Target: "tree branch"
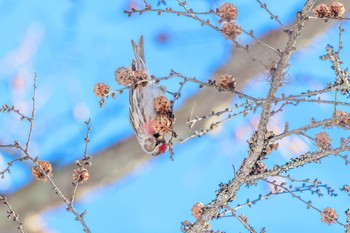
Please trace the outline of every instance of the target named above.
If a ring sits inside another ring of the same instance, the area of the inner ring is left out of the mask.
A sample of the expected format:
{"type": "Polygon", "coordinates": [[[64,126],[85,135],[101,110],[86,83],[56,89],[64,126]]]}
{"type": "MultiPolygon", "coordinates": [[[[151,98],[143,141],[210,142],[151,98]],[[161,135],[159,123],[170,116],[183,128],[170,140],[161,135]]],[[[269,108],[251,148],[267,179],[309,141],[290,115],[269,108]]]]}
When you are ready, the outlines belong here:
{"type": "MultiPolygon", "coordinates": [[[[92,175],[89,180],[80,190],[80,194],[114,182],[116,182],[152,158],[145,156],[139,147],[135,138],[130,138],[111,146],[93,157],[92,161],[94,165],[88,170],[92,175]]],[[[21,218],[24,219],[33,214],[38,214],[45,209],[59,205],[62,202],[54,195],[52,195],[52,190],[45,184],[38,182],[33,182],[26,187],[14,193],[8,198],[11,202],[14,209],[21,214],[21,218]]],[[[201,115],[205,115],[214,110],[220,109],[222,105],[228,106],[233,97],[231,93],[221,93],[218,95],[216,90],[209,88],[204,88],[196,95],[188,99],[186,103],[176,112],[177,123],[174,130],[180,135],[186,135],[188,128],[185,123],[190,115],[192,110],[191,106],[198,102],[206,103],[196,106],[196,114],[201,115]]],[[[251,60],[251,58],[244,50],[233,48],[234,53],[224,66],[221,67],[212,75],[219,78],[220,74],[229,73],[235,74],[237,81],[237,89],[241,91],[254,78],[261,73],[262,67],[258,63],[251,60]]],[[[305,29],[300,36],[300,39],[296,46],[298,48],[306,46],[336,23],[336,21],[330,21],[326,23],[315,20],[310,20],[304,26],[305,29]]],[[[71,174],[76,165],[72,164],[64,168],[55,170],[54,179],[57,185],[63,193],[70,193],[72,186],[67,180],[71,180],[71,174]]],[[[276,30],[268,33],[259,39],[276,48],[280,48],[285,44],[287,37],[283,30],[276,30]]],[[[18,229],[5,218],[0,218],[0,229],[6,233],[18,232],[18,229]]],[[[266,54],[266,47],[255,43],[250,45],[251,50],[256,54],[266,54]]],[[[270,60],[269,56],[260,56],[266,65],[270,60]]],[[[344,1],[345,8],[350,8],[350,2],[344,1]]],[[[197,129],[202,126],[198,125],[197,129]]]]}

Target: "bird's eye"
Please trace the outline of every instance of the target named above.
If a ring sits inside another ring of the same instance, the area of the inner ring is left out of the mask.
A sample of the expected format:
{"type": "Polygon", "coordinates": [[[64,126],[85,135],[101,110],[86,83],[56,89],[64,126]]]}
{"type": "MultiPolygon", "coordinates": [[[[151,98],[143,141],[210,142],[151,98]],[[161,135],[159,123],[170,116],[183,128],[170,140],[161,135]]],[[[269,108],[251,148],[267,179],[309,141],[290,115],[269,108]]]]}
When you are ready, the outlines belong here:
{"type": "Polygon", "coordinates": [[[147,138],[146,140],[145,138],[144,145],[144,149],[148,152],[152,152],[154,149],[156,145],[156,141],[155,138],[147,138]]]}

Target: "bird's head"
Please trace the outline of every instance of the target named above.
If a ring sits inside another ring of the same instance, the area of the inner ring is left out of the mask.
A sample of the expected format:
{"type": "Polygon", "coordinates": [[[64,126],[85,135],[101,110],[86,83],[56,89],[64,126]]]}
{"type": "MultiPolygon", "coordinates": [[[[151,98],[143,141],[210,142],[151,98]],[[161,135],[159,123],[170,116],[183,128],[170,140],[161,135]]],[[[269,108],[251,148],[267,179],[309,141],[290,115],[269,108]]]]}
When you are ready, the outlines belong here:
{"type": "Polygon", "coordinates": [[[147,153],[153,156],[158,156],[166,152],[168,146],[163,137],[163,136],[158,133],[156,133],[151,136],[146,138],[143,143],[143,148],[145,151],[147,153]]]}

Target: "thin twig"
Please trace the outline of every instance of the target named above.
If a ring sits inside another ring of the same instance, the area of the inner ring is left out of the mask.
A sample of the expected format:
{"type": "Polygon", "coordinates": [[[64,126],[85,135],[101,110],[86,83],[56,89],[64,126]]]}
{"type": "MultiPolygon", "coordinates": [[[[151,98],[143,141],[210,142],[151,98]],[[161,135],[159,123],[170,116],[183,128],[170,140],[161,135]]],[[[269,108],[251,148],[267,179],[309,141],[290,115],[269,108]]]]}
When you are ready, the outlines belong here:
{"type": "Polygon", "coordinates": [[[90,141],[89,138],[90,133],[91,129],[91,124],[90,126],[91,120],[91,118],[89,118],[88,121],[85,122],[86,126],[87,124],[87,128],[86,137],[84,139],[85,143],[84,158],[84,159],[88,159],[87,152],[88,154],[88,146],[90,141]]]}
{"type": "MultiPolygon", "coordinates": [[[[34,78],[33,86],[32,105],[32,109],[31,116],[29,119],[30,124],[29,128],[28,137],[24,147],[17,141],[14,142],[14,144],[4,145],[0,145],[1,148],[15,148],[22,152],[24,155],[23,157],[16,159],[8,163],[8,167],[3,171],[0,174],[3,176],[6,172],[10,172],[10,168],[16,161],[30,160],[32,161],[49,182],[55,192],[67,206],[67,210],[72,212],[75,216],[76,221],[79,221],[82,225],[86,233],[90,233],[90,231],[84,220],[84,218],[86,211],[81,214],[79,214],[71,204],[70,202],[60,190],[55,183],[51,178],[45,171],[38,161],[38,158],[31,156],[29,151],[30,143],[32,139],[32,134],[34,127],[35,116],[36,108],[36,87],[37,76],[35,73],[34,78]]],[[[88,135],[86,138],[86,142],[88,142],[88,135]]],[[[87,146],[85,147],[86,151],[87,151],[87,146]]]]}
{"type": "Polygon", "coordinates": [[[57,186],[53,180],[51,178],[44,170],[37,160],[33,158],[25,148],[20,145],[18,147],[28,158],[30,160],[37,166],[45,177],[49,182],[51,184],[52,188],[56,195],[58,195],[61,199],[67,206],[67,211],[71,211],[75,216],[76,217],[75,220],[80,222],[82,225],[84,229],[84,232],[89,233],[91,232],[84,220],[84,217],[86,213],[86,211],[83,212],[83,214],[79,214],[75,209],[70,203],[70,202],[61,191],[57,186]]]}
{"type": "Polygon", "coordinates": [[[334,20],[339,21],[346,20],[350,20],[350,18],[344,17],[338,18],[340,17],[324,17],[322,18],[314,16],[308,16],[308,19],[313,19],[326,21],[327,22],[329,20],[334,20]]]}
{"type": "Polygon", "coordinates": [[[281,166],[276,165],[270,170],[263,173],[246,177],[246,182],[252,182],[265,178],[269,176],[275,176],[280,174],[305,165],[311,163],[320,161],[322,159],[327,157],[331,155],[338,156],[339,156],[341,152],[348,151],[350,150],[350,146],[348,145],[350,142],[350,136],[346,139],[341,141],[341,146],[333,149],[319,151],[311,153],[312,152],[308,152],[290,160],[290,161],[285,164],[281,166]]]}
{"type": "Polygon", "coordinates": [[[279,20],[278,16],[273,14],[267,7],[266,3],[263,3],[259,0],[255,0],[260,4],[261,8],[262,8],[270,15],[271,19],[273,19],[283,28],[281,29],[285,29],[286,28],[284,24],[279,20]]]}
{"type": "MultiPolygon", "coordinates": [[[[316,182],[309,185],[303,185],[300,187],[293,187],[293,189],[289,189],[291,192],[296,193],[303,193],[308,191],[312,194],[317,194],[320,198],[321,194],[321,190],[322,188],[327,190],[327,193],[331,196],[336,196],[333,189],[326,185],[321,184],[321,182],[318,183],[316,182]]],[[[232,208],[235,212],[236,211],[245,207],[251,207],[259,202],[264,200],[268,200],[271,197],[290,193],[284,190],[280,190],[276,191],[276,190],[263,195],[260,194],[256,199],[252,200],[248,199],[245,203],[239,204],[236,207],[232,208]]],[[[223,211],[218,215],[218,219],[225,216],[230,212],[228,211],[223,211]]]]}
{"type": "MultiPolygon", "coordinates": [[[[91,118],[89,118],[85,123],[87,127],[87,130],[86,135],[84,139],[85,143],[85,147],[84,152],[83,159],[79,160],[76,161],[76,165],[79,167],[73,172],[74,175],[74,172],[86,171],[85,168],[86,170],[85,166],[91,166],[91,161],[90,163],[91,157],[92,156],[88,156],[88,146],[90,141],[89,137],[91,129],[91,118]]],[[[77,174],[77,177],[72,178],[78,178],[77,180],[73,180],[73,185],[74,187],[72,196],[70,199],[70,205],[73,206],[76,196],[79,184],[83,181],[81,180],[80,179],[81,174],[77,174]]]]}
{"type": "MultiPolygon", "coordinates": [[[[189,81],[185,79],[181,82],[179,82],[179,87],[176,93],[171,93],[173,97],[171,108],[171,112],[173,113],[174,112],[174,108],[175,102],[181,98],[181,94],[182,90],[187,82],[189,81]]],[[[173,146],[172,148],[173,142],[173,138],[174,140],[177,136],[176,132],[174,131],[172,131],[171,134],[171,136],[167,143],[169,147],[169,152],[171,161],[172,160],[174,160],[173,155],[174,155],[173,146]]]]}
{"type": "Polygon", "coordinates": [[[219,126],[227,121],[232,119],[238,116],[243,115],[243,116],[247,114],[248,112],[253,110],[253,108],[249,108],[248,106],[248,108],[244,110],[234,114],[230,114],[225,118],[219,121],[212,123],[211,124],[208,128],[205,128],[198,131],[196,131],[190,135],[184,138],[180,139],[180,142],[183,143],[196,137],[200,137],[205,135],[207,134],[218,127],[219,126]]]}
{"type": "MultiPolygon", "coordinates": [[[[282,185],[275,182],[272,182],[265,179],[261,179],[264,181],[269,184],[274,186],[275,188],[279,188],[287,192],[293,196],[295,198],[303,203],[307,205],[307,209],[311,209],[310,208],[315,210],[321,214],[322,214],[322,211],[314,205],[313,206],[311,201],[306,201],[302,198],[289,190],[289,189],[282,185]]],[[[342,223],[337,220],[339,219],[333,219],[332,217],[332,221],[333,221],[342,226],[345,227],[345,224],[342,223]]],[[[331,217],[329,216],[328,216],[329,218],[331,217]]]]}
{"type": "Polygon", "coordinates": [[[31,140],[32,133],[34,126],[34,121],[36,108],[35,107],[36,89],[37,88],[36,83],[37,79],[37,75],[35,72],[34,76],[33,87],[32,104],[32,110],[30,120],[30,125],[29,132],[25,148],[25,151],[28,151],[31,140]]]}
{"type": "Polygon", "coordinates": [[[0,195],[0,200],[2,203],[2,204],[6,205],[8,209],[7,212],[7,218],[10,220],[12,220],[17,223],[18,227],[17,227],[20,232],[25,233],[24,229],[23,228],[23,224],[19,219],[19,215],[13,210],[6,197],[0,195]]]}
{"type": "MultiPolygon", "coordinates": [[[[219,27],[212,24],[208,18],[206,21],[198,17],[198,15],[204,15],[217,14],[212,10],[211,10],[207,12],[194,12],[193,10],[186,7],[186,2],[179,0],[177,0],[179,5],[185,9],[185,12],[178,11],[174,11],[172,8],[160,9],[154,9],[149,5],[144,9],[138,10],[133,8],[131,11],[126,10],[123,12],[129,15],[127,16],[130,16],[135,13],[142,14],[145,12],[157,12],[158,16],[164,13],[174,14],[178,16],[183,16],[191,18],[199,22],[203,26],[207,26],[222,34],[222,30],[219,27]]],[[[245,50],[249,55],[252,59],[254,61],[258,61],[264,68],[268,69],[270,67],[269,66],[265,64],[257,57],[253,54],[248,45],[241,45],[235,38],[231,37],[227,38],[229,39],[233,42],[236,47],[245,50]]],[[[257,39],[255,36],[245,31],[243,32],[257,40],[257,43],[266,46],[274,51],[278,51],[273,48],[262,41],[257,39]]]]}
{"type": "Polygon", "coordinates": [[[5,112],[9,113],[10,112],[14,112],[19,115],[21,120],[25,119],[29,121],[30,123],[30,118],[25,115],[19,111],[19,110],[14,107],[16,106],[11,106],[11,107],[6,104],[5,104],[0,108],[0,112],[5,112]]]}
{"type": "Polygon", "coordinates": [[[236,217],[243,225],[248,231],[252,233],[256,233],[256,232],[253,227],[248,224],[247,219],[243,219],[239,216],[237,215],[235,210],[230,207],[231,206],[226,205],[225,208],[229,210],[232,214],[232,216],[236,217]]]}
{"type": "Polygon", "coordinates": [[[10,172],[10,168],[15,164],[13,163],[20,162],[21,162],[28,159],[28,157],[26,156],[18,158],[17,158],[9,162],[8,163],[6,168],[0,172],[0,175],[2,179],[4,178],[6,173],[10,174],[11,170],[10,172]]]}

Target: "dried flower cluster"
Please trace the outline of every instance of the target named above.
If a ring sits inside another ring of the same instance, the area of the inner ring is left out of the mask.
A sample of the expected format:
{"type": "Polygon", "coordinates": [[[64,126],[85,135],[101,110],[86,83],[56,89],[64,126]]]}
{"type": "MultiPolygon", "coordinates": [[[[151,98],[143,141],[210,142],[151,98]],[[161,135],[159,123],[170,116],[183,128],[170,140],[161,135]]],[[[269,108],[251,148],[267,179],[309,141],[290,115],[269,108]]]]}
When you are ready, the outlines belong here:
{"type": "Polygon", "coordinates": [[[241,34],[241,27],[235,22],[227,22],[222,25],[222,31],[226,36],[234,38],[234,39],[241,34]]]}
{"type": "Polygon", "coordinates": [[[132,84],[133,82],[131,76],[132,78],[132,71],[130,67],[119,67],[115,72],[115,79],[118,83],[119,85],[126,86],[132,84]]]}
{"type": "Polygon", "coordinates": [[[110,91],[110,87],[107,85],[103,83],[99,83],[95,85],[94,90],[95,95],[101,98],[102,98],[108,95],[110,91]]]}
{"type": "Polygon", "coordinates": [[[328,14],[329,16],[329,11],[330,11],[329,7],[325,4],[319,4],[319,6],[318,4],[314,10],[314,13],[316,17],[321,18],[329,17],[328,14]]]}
{"type": "Polygon", "coordinates": [[[223,75],[221,75],[219,79],[216,81],[216,85],[223,89],[228,90],[234,90],[236,86],[236,80],[233,75],[227,74],[223,75]]]}
{"type": "Polygon", "coordinates": [[[200,217],[203,211],[203,207],[204,207],[203,203],[197,203],[192,207],[191,212],[192,210],[192,214],[197,220],[200,217]]]}
{"type": "Polygon", "coordinates": [[[154,102],[154,106],[157,113],[160,114],[167,115],[170,111],[171,113],[171,102],[164,96],[160,96],[156,98],[154,102]]]}
{"type": "Polygon", "coordinates": [[[143,80],[147,80],[148,75],[145,72],[137,70],[133,71],[130,67],[119,67],[115,72],[115,79],[118,83],[120,85],[125,86],[134,84],[136,86],[133,88],[139,88],[143,87],[147,85],[147,83],[146,81],[142,82],[143,80]]]}
{"type": "Polygon", "coordinates": [[[224,3],[220,8],[216,10],[217,15],[220,17],[219,23],[224,22],[222,26],[222,32],[226,37],[235,39],[235,38],[241,34],[241,28],[237,23],[232,20],[237,20],[238,11],[236,6],[235,6],[231,3],[224,3]]]}
{"type": "Polygon", "coordinates": [[[238,11],[236,6],[235,6],[231,3],[225,3],[218,9],[217,10],[217,15],[221,18],[226,21],[230,21],[235,20],[237,19],[238,11]]]}
{"type": "Polygon", "coordinates": [[[172,109],[172,105],[170,101],[164,96],[158,96],[154,101],[154,107],[157,113],[157,117],[156,118],[153,122],[153,127],[156,133],[163,134],[169,132],[173,129],[174,117],[173,119],[172,109]]]}
{"type": "Polygon", "coordinates": [[[314,11],[315,16],[319,18],[336,18],[343,17],[345,13],[345,8],[343,4],[338,2],[332,2],[327,5],[325,4],[321,4],[317,5],[314,11]]]}
{"type": "Polygon", "coordinates": [[[45,175],[45,174],[49,177],[50,177],[54,174],[52,174],[53,169],[51,164],[49,162],[45,161],[39,161],[38,163],[41,167],[42,169],[37,165],[32,168],[32,175],[38,180],[40,180],[46,183],[47,179],[45,175]]]}
{"type": "Polygon", "coordinates": [[[335,125],[346,128],[350,128],[350,114],[349,114],[346,112],[341,111],[337,110],[335,112],[335,119],[334,121],[335,125]]]}
{"type": "Polygon", "coordinates": [[[345,13],[345,8],[343,4],[339,2],[333,2],[329,4],[328,5],[329,9],[330,7],[330,15],[331,15],[330,17],[338,18],[339,17],[343,17],[345,13]]]}
{"type": "MultiPolygon", "coordinates": [[[[267,155],[271,154],[273,150],[277,150],[279,144],[277,143],[273,144],[269,144],[265,146],[264,147],[260,156],[260,159],[265,159],[266,155],[267,155]]],[[[249,146],[251,150],[253,149],[256,143],[258,138],[257,137],[257,131],[255,131],[249,142],[249,146]]],[[[272,132],[274,131],[267,131],[265,134],[265,142],[270,139],[271,139],[276,135],[272,132]]]]}
{"type": "Polygon", "coordinates": [[[320,132],[320,133],[316,135],[315,140],[315,144],[318,148],[322,149],[326,149],[330,148],[331,144],[331,140],[328,136],[328,134],[324,132],[320,132]]]}
{"type": "Polygon", "coordinates": [[[79,167],[77,168],[73,171],[72,178],[75,183],[77,183],[81,184],[86,182],[89,178],[89,174],[87,169],[83,167],[79,167]]]}
{"type": "Polygon", "coordinates": [[[173,129],[173,124],[174,120],[166,115],[158,115],[155,120],[154,119],[153,125],[155,132],[160,133],[158,134],[163,134],[169,132],[173,129]]]}
{"type": "Polygon", "coordinates": [[[338,216],[335,210],[331,208],[326,208],[322,211],[321,216],[322,216],[321,221],[328,224],[332,224],[336,223],[336,222],[338,218],[338,216]]]}
{"type": "MultiPolygon", "coordinates": [[[[204,207],[203,203],[198,203],[193,206],[191,212],[192,210],[192,214],[197,220],[200,217],[203,212],[203,207],[204,207]]],[[[206,230],[210,230],[211,227],[209,223],[207,222],[205,222],[204,225],[204,229],[206,230]]]]}

